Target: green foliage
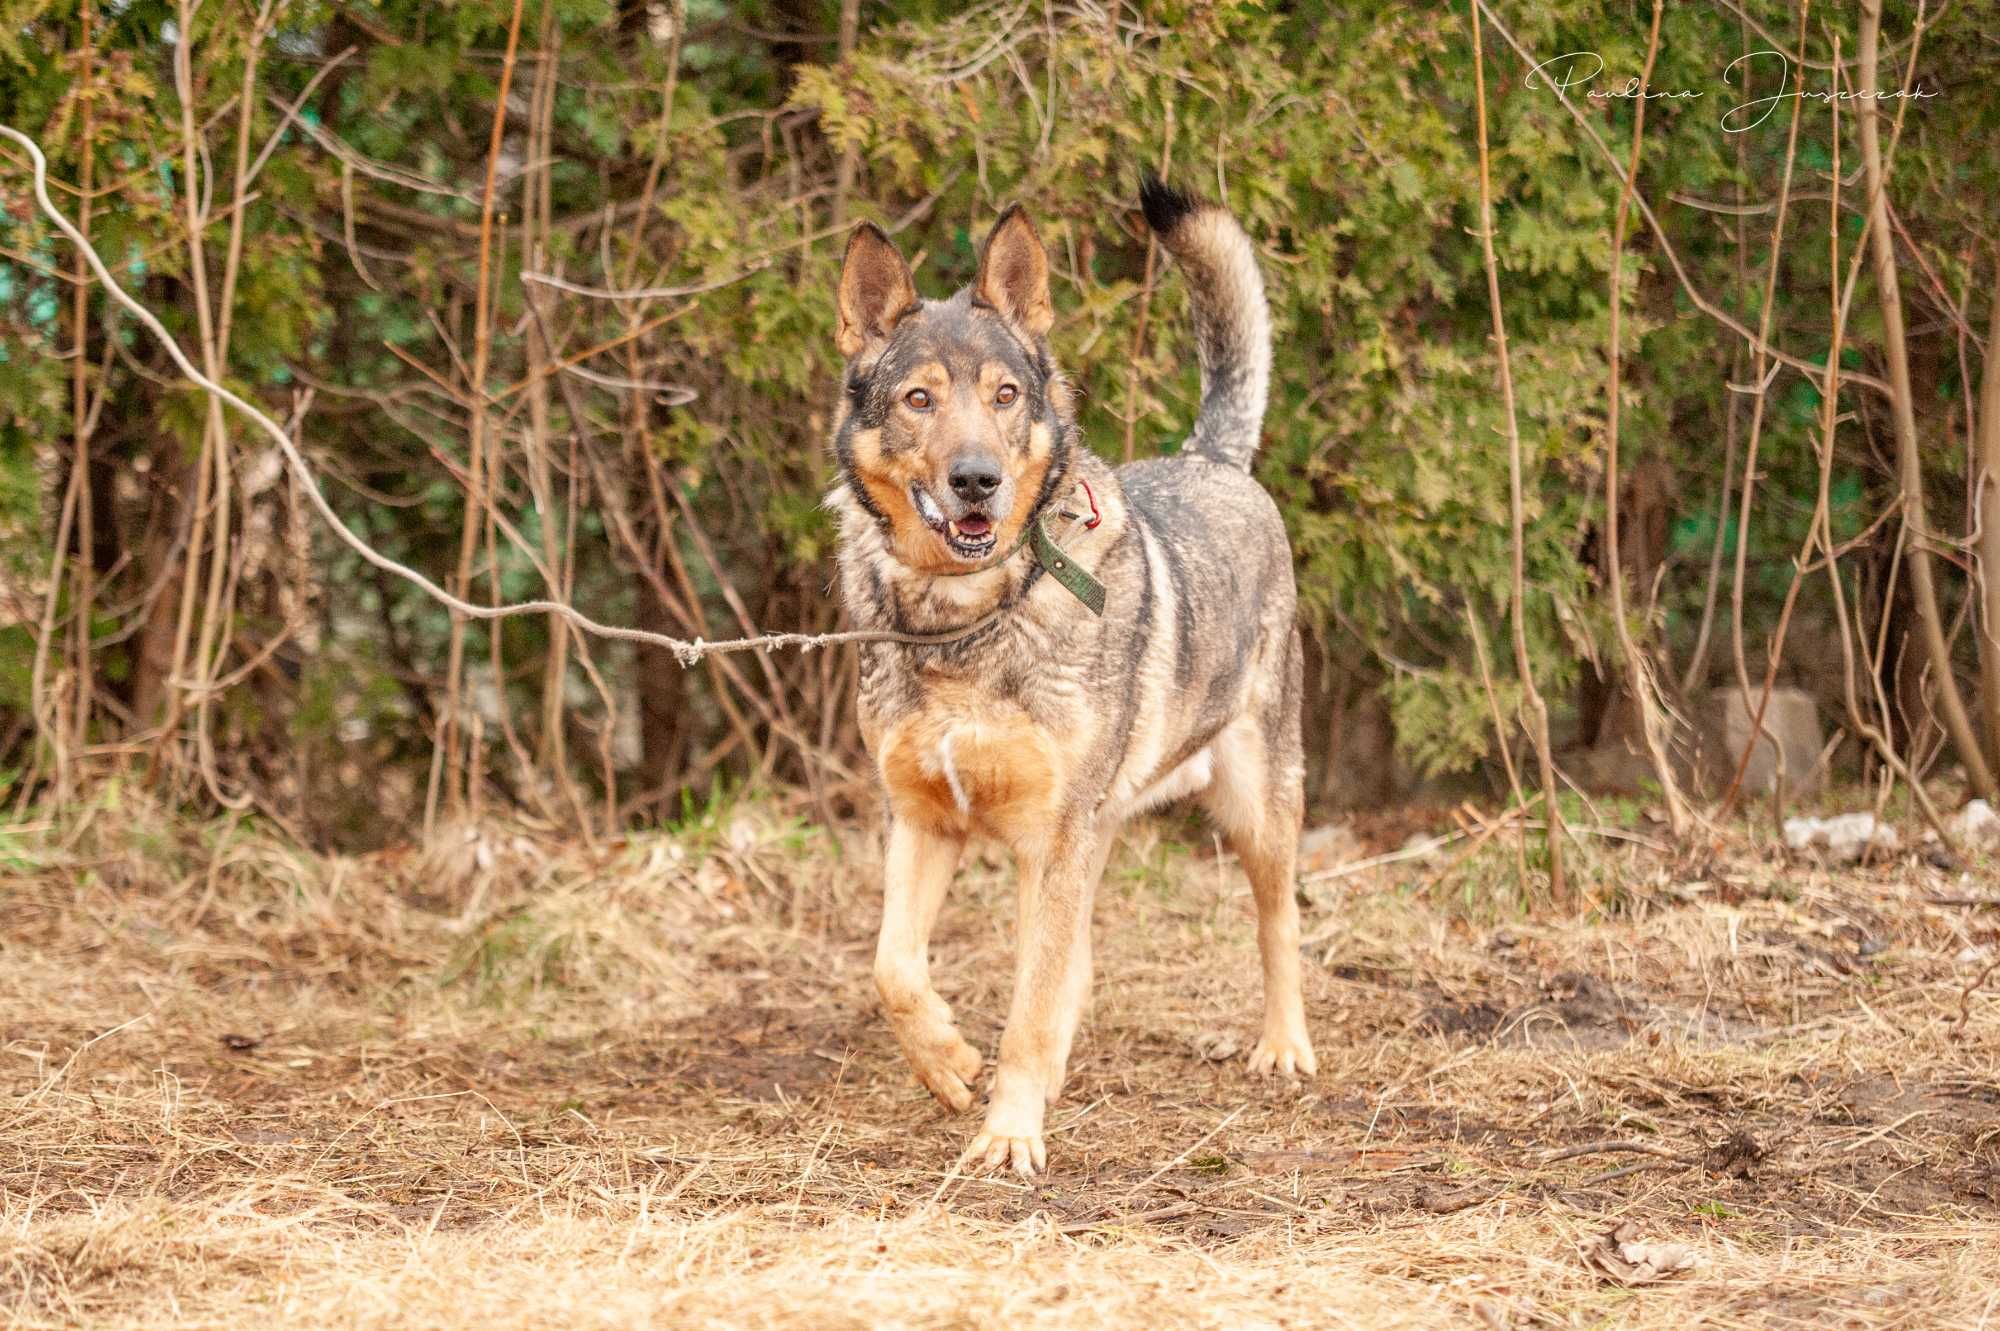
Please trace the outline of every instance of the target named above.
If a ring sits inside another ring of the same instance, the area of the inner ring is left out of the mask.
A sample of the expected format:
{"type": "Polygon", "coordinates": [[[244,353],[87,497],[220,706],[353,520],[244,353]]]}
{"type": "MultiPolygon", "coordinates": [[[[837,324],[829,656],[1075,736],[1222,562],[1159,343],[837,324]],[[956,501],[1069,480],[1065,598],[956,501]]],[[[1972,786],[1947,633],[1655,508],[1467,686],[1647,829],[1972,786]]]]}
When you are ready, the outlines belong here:
{"type": "MultiPolygon", "coordinates": [[[[1489,756],[1496,731],[1466,624],[1484,623],[1500,710],[1512,725],[1507,462],[1479,247],[1466,7],[1270,7],[1241,0],[1035,11],[913,3],[868,7],[858,46],[841,59],[833,4],[616,7],[592,0],[526,6],[512,97],[527,108],[544,55],[557,61],[544,175],[524,160],[526,112],[510,113],[501,163],[491,370],[508,508],[521,538],[478,576],[481,593],[542,594],[541,533],[576,542],[576,598],[593,615],[630,621],[650,591],[614,538],[624,516],[712,624],[732,617],[706,556],[648,504],[647,466],[685,495],[755,617],[777,628],[822,612],[832,548],[825,441],[838,367],[830,336],[841,216],[892,224],[929,293],[968,279],[985,226],[1006,201],[1028,201],[1054,256],[1058,356],[1078,383],[1086,438],[1110,457],[1176,448],[1199,398],[1183,285],[1163,269],[1147,294],[1147,241],[1131,205],[1141,164],[1230,204],[1261,246],[1279,338],[1261,476],[1279,500],[1294,539],[1305,627],[1332,671],[1382,681],[1405,755],[1424,772],[1464,771],[1489,756]],[[518,431],[540,418],[558,455],[579,430],[608,451],[575,531],[531,494],[518,431]],[[692,388],[685,407],[591,383],[534,387],[537,318],[600,373],[692,388]],[[713,287],[681,300],[618,304],[533,290],[517,276],[529,266],[593,286],[713,287]],[[519,222],[540,191],[553,225],[522,255],[519,222]]],[[[467,453],[466,377],[486,149],[511,4],[386,2],[365,9],[295,2],[264,41],[248,142],[275,144],[246,206],[228,372],[277,411],[315,385],[306,434],[351,525],[391,555],[444,578],[455,566],[467,453]],[[301,107],[309,133],[279,116],[322,73],[301,107]]],[[[1498,249],[1528,467],[1526,633],[1544,690],[1558,696],[1593,669],[1609,630],[1598,555],[1613,174],[1551,95],[1488,33],[1498,249]]],[[[1656,639],[1670,651],[1688,646],[1715,530],[1752,545],[1751,618],[1766,623],[1783,593],[1817,479],[1818,392],[1796,374],[1777,380],[1763,433],[1763,503],[1746,533],[1714,503],[1734,347],[1687,299],[1655,239],[1636,224],[1626,266],[1624,449],[1676,477],[1674,537],[1658,587],[1656,639]]],[[[188,347],[197,336],[168,4],[99,8],[92,93],[96,178],[122,182],[95,203],[92,234],[188,347]]],[[[1670,6],[1654,84],[1704,94],[1651,105],[1642,183],[1698,288],[1753,323],[1768,221],[1744,219],[1748,281],[1738,282],[1736,220],[1668,201],[1767,197],[1781,168],[1785,114],[1742,136],[1720,131],[1738,20],[1713,6],[1670,6]]],[[[0,240],[0,565],[15,583],[32,577],[47,549],[70,419],[67,285],[47,270],[69,262],[8,175],[0,240]]],[[[1940,285],[1904,279],[1913,304],[1971,309],[1991,264],[1995,58],[1972,6],[1955,6],[1924,37],[1922,71],[1952,71],[1948,95],[1916,104],[1896,169],[1899,214],[1940,285]]],[[[114,335],[122,354],[88,363],[107,482],[124,475],[118,536],[157,554],[187,480],[207,406],[95,295],[93,349],[114,335]]],[[[355,708],[326,695],[337,682],[435,672],[451,628],[437,607],[318,541],[325,673],[306,669],[298,703],[314,732],[355,708]]],[[[42,138],[60,178],[77,179],[83,153],[77,0],[0,0],[0,117],[42,138]]],[[[208,134],[206,267],[218,283],[253,7],[214,0],[198,14],[194,118],[208,134]]],[[[1535,52],[1600,51],[1605,89],[1636,73],[1645,55],[1640,11],[1560,0],[1506,16],[1535,52]]],[[[1778,287],[1777,342],[1823,358],[1829,339],[1824,206],[1801,200],[1778,287]]],[[[1940,320],[1917,336],[1920,409],[1941,496],[1962,487],[1965,378],[1940,320]]],[[[1834,519],[1842,536],[1861,534],[1894,491],[1864,415],[1842,424],[1834,519]]],[[[534,712],[547,625],[522,622],[466,639],[476,667],[499,641],[515,710],[534,712]]],[[[1801,128],[1801,190],[1833,161],[1825,103],[1807,103],[1801,128]]],[[[376,723],[404,725],[403,759],[423,752],[420,708],[384,709],[405,685],[361,685],[376,723]]],[[[1850,363],[1875,367],[1881,331],[1865,281],[1847,331],[1850,363]]],[[[143,673],[130,618],[103,626],[105,669],[143,673]]],[[[697,751],[727,732],[725,708],[705,693],[686,709],[697,751]]],[[[1622,155],[1632,104],[1600,98],[1585,114],[1622,155]]],[[[139,575],[121,565],[108,604],[133,604],[139,575]]],[[[0,642],[0,681],[27,648],[0,642]]],[[[1893,6],[1888,31],[1906,33],[1914,10],[1893,6]]],[[[1789,31],[1785,6],[1765,5],[1766,25],[1789,31]]],[[[1852,14],[1827,15],[1852,50],[1852,14]]],[[[1844,114],[1843,170],[1859,158],[1844,114]]]]}

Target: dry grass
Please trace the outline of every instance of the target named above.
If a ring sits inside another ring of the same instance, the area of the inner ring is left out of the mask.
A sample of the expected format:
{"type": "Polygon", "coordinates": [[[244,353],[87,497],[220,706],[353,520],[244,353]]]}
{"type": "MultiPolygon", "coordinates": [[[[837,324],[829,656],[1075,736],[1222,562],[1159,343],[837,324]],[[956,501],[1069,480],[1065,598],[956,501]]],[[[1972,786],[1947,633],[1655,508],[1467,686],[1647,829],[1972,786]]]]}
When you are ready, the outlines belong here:
{"type": "MultiPolygon", "coordinates": [[[[1232,866],[1147,832],[1113,869],[1099,910],[1099,989],[1041,1181],[957,1177],[951,1161],[975,1125],[940,1113],[914,1085],[875,1013],[867,974],[874,912],[869,838],[808,831],[756,810],[595,851],[468,831],[432,856],[312,857],[246,827],[175,827],[112,795],[80,831],[0,830],[0,1325],[14,1326],[831,1327],[1973,1327],[2000,1320],[2000,993],[1971,993],[2000,911],[1926,900],[1990,890],[1916,861],[1832,875],[1735,845],[1698,881],[1681,881],[1644,849],[1597,846],[1571,866],[1620,904],[1608,919],[1471,921],[1455,884],[1415,893],[1451,857],[1396,865],[1315,893],[1307,997],[1325,1071],[1307,1088],[1270,1090],[1202,1052],[1254,1035],[1256,971],[1243,885],[1232,866]],[[1622,1218],[1703,1253],[1701,1269],[1662,1285],[1626,1290],[1584,1264],[1578,1247],[1622,1218]]],[[[941,922],[937,974],[975,1040],[992,1049],[1007,980],[1006,875],[984,864],[969,872],[941,922]]],[[[1512,864],[1502,847],[1456,882],[1512,864]]]]}

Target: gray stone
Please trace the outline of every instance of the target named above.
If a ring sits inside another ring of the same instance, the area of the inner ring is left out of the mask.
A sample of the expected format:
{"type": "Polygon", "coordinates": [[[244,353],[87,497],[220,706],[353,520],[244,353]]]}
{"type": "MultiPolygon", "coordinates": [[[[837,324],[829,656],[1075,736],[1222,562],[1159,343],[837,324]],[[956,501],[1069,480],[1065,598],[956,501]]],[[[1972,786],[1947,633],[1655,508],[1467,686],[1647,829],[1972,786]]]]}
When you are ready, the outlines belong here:
{"type": "Polygon", "coordinates": [[[1785,819],[1782,830],[1786,846],[1795,851],[1817,851],[1834,863],[1855,863],[1873,854],[1888,855],[1900,849],[1900,839],[1894,827],[1878,821],[1872,813],[1864,811],[1825,818],[1797,817],[1785,819]]]}
{"type": "MultiPolygon", "coordinates": [[[[1774,687],[1765,712],[1763,729],[1769,737],[1759,737],[1744,774],[1743,789],[1748,794],[1770,794],[1775,786],[1777,752],[1784,754],[1787,797],[1809,796],[1824,787],[1827,771],[1820,760],[1826,739],[1813,697],[1797,688],[1774,687]]],[[[1753,712],[1761,690],[1754,689],[1747,700],[1735,686],[1710,690],[1701,709],[1701,767],[1708,782],[1717,793],[1727,788],[1753,732],[1753,712]]]]}

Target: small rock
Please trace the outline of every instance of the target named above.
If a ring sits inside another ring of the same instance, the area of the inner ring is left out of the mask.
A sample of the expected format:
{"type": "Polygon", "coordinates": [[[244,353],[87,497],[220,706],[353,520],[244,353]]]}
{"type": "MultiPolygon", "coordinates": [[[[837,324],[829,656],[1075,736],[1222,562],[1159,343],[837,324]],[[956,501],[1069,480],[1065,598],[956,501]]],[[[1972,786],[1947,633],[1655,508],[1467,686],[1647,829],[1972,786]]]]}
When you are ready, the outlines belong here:
{"type": "Polygon", "coordinates": [[[1298,872],[1306,874],[1337,868],[1361,857],[1361,847],[1350,827],[1344,824],[1328,824],[1308,829],[1300,838],[1298,854],[1298,872]]]}
{"type": "Polygon", "coordinates": [[[1947,825],[1955,840],[1966,847],[1991,848],[2000,844],[2000,814],[1984,799],[1974,799],[1947,820],[1947,825]]]}
{"type": "Polygon", "coordinates": [[[1663,1243],[1647,1241],[1625,1241],[1617,1244],[1618,1255],[1635,1268],[1635,1277],[1656,1279],[1694,1269],[1699,1263],[1699,1253],[1690,1246],[1680,1243],[1663,1243]]]}
{"type": "Polygon", "coordinates": [[[1787,792],[1795,797],[1813,794],[1825,786],[1825,766],[1819,759],[1826,738],[1814,699],[1801,689],[1782,687],[1773,689],[1765,710],[1761,734],[1753,723],[1757,703],[1762,699],[1761,690],[1753,690],[1749,702],[1735,686],[1714,689],[1697,706],[1697,720],[1707,778],[1719,791],[1733,778],[1743,751],[1756,732],[1756,743],[1743,774],[1743,791],[1753,794],[1770,794],[1776,787],[1779,752],[1783,752],[1787,792]]]}
{"type": "Polygon", "coordinates": [[[1783,833],[1786,845],[1795,852],[1816,851],[1833,863],[1855,863],[1871,852],[1879,856],[1893,853],[1899,848],[1900,840],[1893,826],[1877,819],[1873,813],[1859,812],[1822,819],[1814,817],[1795,817],[1784,820],[1783,833]]]}

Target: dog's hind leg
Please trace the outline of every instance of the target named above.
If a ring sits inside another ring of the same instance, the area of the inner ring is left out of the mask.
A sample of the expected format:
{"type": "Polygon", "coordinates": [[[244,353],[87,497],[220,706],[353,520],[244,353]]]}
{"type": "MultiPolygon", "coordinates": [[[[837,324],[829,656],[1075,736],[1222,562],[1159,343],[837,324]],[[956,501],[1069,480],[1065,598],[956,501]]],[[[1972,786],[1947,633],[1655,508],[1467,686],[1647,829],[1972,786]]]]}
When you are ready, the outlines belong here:
{"type": "MultiPolygon", "coordinates": [[[[1301,988],[1300,931],[1294,876],[1303,809],[1303,766],[1299,732],[1297,676],[1291,687],[1281,688],[1267,706],[1226,726],[1211,745],[1215,756],[1213,781],[1200,798],[1248,875],[1255,901],[1264,990],[1264,1017],[1261,1037],[1249,1057],[1252,1073],[1313,1074],[1318,1066],[1306,1026],[1301,988]]],[[[1296,671],[1298,649],[1294,644],[1290,666],[1296,671]]]]}
{"type": "Polygon", "coordinates": [[[920,1080],[945,1106],[962,1113],[974,1102],[970,1084],[976,1081],[984,1062],[977,1050],[965,1041],[953,1023],[951,1011],[932,986],[929,973],[928,946],[933,925],[963,849],[964,839],[928,830],[903,817],[891,817],[887,846],[883,919],[874,966],[876,985],[886,1014],[901,1047],[920,1080]]]}

